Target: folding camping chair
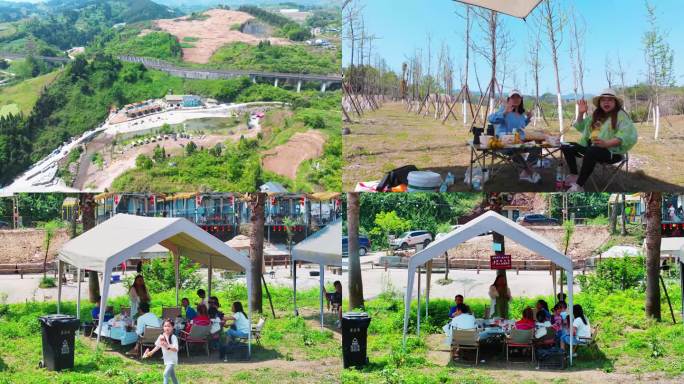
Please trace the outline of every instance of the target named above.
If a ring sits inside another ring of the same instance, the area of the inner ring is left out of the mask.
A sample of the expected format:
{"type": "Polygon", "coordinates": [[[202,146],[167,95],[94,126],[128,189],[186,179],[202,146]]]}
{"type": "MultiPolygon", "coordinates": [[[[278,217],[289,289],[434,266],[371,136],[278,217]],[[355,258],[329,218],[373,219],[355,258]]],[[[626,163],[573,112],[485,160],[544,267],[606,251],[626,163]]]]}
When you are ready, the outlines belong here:
{"type": "Polygon", "coordinates": [[[629,173],[629,154],[625,153],[619,161],[612,163],[597,163],[594,172],[590,178],[592,185],[597,192],[604,192],[611,186],[614,181],[620,186],[621,190],[627,190],[619,177],[617,177],[621,169],[624,168],[625,173],[629,173]],[[604,188],[599,188],[596,180],[607,180],[603,187],[604,188]]]}
{"type": "Polygon", "coordinates": [[[462,350],[476,350],[475,361],[475,365],[477,365],[479,360],[479,335],[476,329],[468,330],[458,330],[454,329],[452,333],[451,354],[452,360],[455,360],[457,351],[462,350]]]}

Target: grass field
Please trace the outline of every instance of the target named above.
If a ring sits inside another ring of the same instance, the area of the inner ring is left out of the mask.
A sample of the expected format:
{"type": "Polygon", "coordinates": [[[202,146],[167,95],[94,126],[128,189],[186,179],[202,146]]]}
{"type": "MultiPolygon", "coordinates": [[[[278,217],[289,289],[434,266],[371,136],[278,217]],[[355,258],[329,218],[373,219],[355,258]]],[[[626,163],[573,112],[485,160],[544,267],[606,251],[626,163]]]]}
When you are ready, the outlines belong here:
{"type": "MultiPolygon", "coordinates": [[[[268,311],[260,345],[253,345],[252,359],[245,361],[235,356],[230,357],[228,363],[219,360],[217,350],[209,358],[198,348],[187,358],[184,350],[179,355],[179,365],[176,371],[180,382],[224,383],[228,380],[247,384],[268,382],[291,383],[315,382],[320,383],[339,383],[340,367],[340,335],[327,328],[321,329],[317,322],[318,288],[298,293],[298,301],[302,307],[299,318],[292,315],[291,300],[292,290],[284,288],[271,287],[277,318],[271,318],[267,300],[264,294],[264,309],[268,311]]],[[[145,361],[129,358],[123,354],[127,349],[112,343],[105,343],[106,347],[95,350],[95,340],[83,336],[77,337],[74,369],[57,373],[38,368],[38,363],[41,359],[41,342],[39,316],[57,311],[55,303],[30,302],[26,304],[0,305],[0,335],[5,342],[0,352],[0,383],[106,383],[161,383],[163,364],[159,355],[145,361]]],[[[218,295],[224,311],[232,300],[241,299],[244,304],[246,297],[244,286],[234,286],[226,290],[219,290],[218,295]]],[[[152,294],[152,312],[160,314],[162,305],[168,306],[175,303],[175,292],[152,294]]],[[[118,306],[127,305],[127,296],[110,300],[118,313],[118,306]]],[[[82,320],[89,320],[92,305],[88,304],[81,309],[82,320]]],[[[75,313],[74,302],[62,305],[66,313],[75,313]]],[[[326,314],[326,324],[334,324],[334,315],[326,314]]],[[[193,298],[194,292],[187,291],[181,294],[193,298]]]]}
{"type": "Polygon", "coordinates": [[[12,114],[15,115],[20,113],[19,105],[15,104],[8,104],[6,105],[0,106],[0,117],[1,117],[12,114]]]}
{"type": "Polygon", "coordinates": [[[53,71],[53,72],[27,80],[22,81],[14,85],[1,89],[0,94],[0,108],[9,105],[16,105],[19,111],[26,115],[31,111],[37,100],[43,87],[44,87],[51,83],[58,75],[61,71],[53,71]]]}
{"type": "MultiPolygon", "coordinates": [[[[429,300],[430,317],[421,319],[421,335],[416,337],[416,301],[413,301],[406,352],[402,350],[403,300],[400,292],[390,289],[375,299],[366,302],[366,310],[372,318],[369,330],[368,347],[370,364],[361,370],[346,369],[342,373],[342,383],[504,383],[508,384],[559,383],[631,383],[642,382],[681,383],[684,378],[684,363],[681,358],[684,348],[684,329],[679,319],[676,325],[672,324],[665,299],[662,294],[663,321],[659,323],[644,317],[644,293],[639,289],[629,289],[623,292],[602,295],[582,293],[575,295],[575,303],[581,304],[592,326],[598,325],[597,347],[579,349],[574,366],[563,371],[538,370],[530,363],[506,364],[503,350],[494,355],[480,355],[484,362],[474,367],[468,362],[451,362],[448,347],[444,343],[444,335],[441,328],[447,321],[448,308],[452,303],[446,300],[429,300]]],[[[532,298],[514,297],[510,311],[512,317],[518,319],[524,306],[533,305],[540,297],[532,298]]],[[[466,298],[466,302],[473,310],[477,317],[481,317],[485,304],[489,305],[489,299],[466,298]]],[[[677,318],[681,307],[677,283],[671,283],[669,291],[677,318]]],[[[544,297],[549,303],[553,302],[551,297],[544,297]]]]}
{"type": "MultiPolygon", "coordinates": [[[[343,190],[353,190],[356,182],[380,179],[385,172],[404,165],[413,164],[419,168],[433,170],[444,175],[448,172],[455,174],[456,182],[451,191],[465,190],[469,187],[462,182],[470,161],[470,149],[465,142],[473,137],[468,132],[470,124],[465,128],[462,122],[451,119],[445,125],[431,116],[420,116],[406,111],[406,106],[400,103],[386,103],[379,110],[368,112],[360,118],[354,116],[354,121],[348,125],[352,134],[344,136],[344,167],[343,190]]],[[[684,183],[684,161],[679,154],[684,146],[684,116],[672,116],[661,120],[660,140],[654,140],[654,127],[650,124],[637,124],[639,142],[630,152],[630,174],[621,172],[619,176],[627,190],[679,190],[684,183]]],[[[543,183],[535,185],[518,181],[517,171],[509,167],[484,186],[487,191],[554,191],[554,167],[541,171],[543,183]]],[[[566,136],[566,141],[577,141],[578,133],[572,128],[566,136]]],[[[614,183],[609,190],[622,190],[618,184],[614,183]]],[[[551,132],[558,132],[558,126],[546,129],[551,132]]],[[[593,191],[591,183],[587,182],[586,191],[593,191]]],[[[460,119],[461,113],[458,105],[456,114],[460,119]]],[[[570,123],[566,118],[566,125],[570,123]]]]}

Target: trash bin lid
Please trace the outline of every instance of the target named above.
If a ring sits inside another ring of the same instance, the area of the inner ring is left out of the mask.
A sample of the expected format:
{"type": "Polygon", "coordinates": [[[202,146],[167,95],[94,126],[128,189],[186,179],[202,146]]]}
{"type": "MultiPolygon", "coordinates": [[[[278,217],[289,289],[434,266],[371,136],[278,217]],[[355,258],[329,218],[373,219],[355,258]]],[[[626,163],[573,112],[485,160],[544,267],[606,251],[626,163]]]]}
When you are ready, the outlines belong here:
{"type": "Polygon", "coordinates": [[[71,325],[74,323],[78,323],[78,319],[72,315],[56,314],[50,314],[52,315],[47,315],[39,317],[39,320],[49,326],[53,326],[58,324],[71,325]]]}
{"type": "Polygon", "coordinates": [[[369,317],[367,313],[365,312],[345,312],[347,313],[343,313],[343,318],[352,319],[360,319],[367,318],[369,317]]]}

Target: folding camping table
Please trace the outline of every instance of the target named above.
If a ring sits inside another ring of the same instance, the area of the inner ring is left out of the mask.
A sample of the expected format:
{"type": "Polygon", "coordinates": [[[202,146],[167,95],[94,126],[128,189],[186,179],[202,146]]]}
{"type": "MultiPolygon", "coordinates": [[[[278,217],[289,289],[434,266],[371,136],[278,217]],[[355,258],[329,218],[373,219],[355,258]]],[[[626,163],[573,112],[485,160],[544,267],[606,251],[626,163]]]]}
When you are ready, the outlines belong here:
{"type": "Polygon", "coordinates": [[[513,161],[514,155],[525,153],[532,149],[542,149],[540,160],[549,159],[553,159],[555,162],[562,161],[563,157],[561,149],[561,143],[557,146],[542,145],[536,144],[533,146],[527,145],[523,145],[519,147],[506,147],[498,149],[492,149],[473,144],[472,140],[468,140],[468,145],[471,151],[469,173],[470,171],[470,185],[472,190],[473,169],[476,164],[481,169],[488,169],[490,181],[497,174],[507,165],[511,165],[517,169],[521,166],[513,161]]]}

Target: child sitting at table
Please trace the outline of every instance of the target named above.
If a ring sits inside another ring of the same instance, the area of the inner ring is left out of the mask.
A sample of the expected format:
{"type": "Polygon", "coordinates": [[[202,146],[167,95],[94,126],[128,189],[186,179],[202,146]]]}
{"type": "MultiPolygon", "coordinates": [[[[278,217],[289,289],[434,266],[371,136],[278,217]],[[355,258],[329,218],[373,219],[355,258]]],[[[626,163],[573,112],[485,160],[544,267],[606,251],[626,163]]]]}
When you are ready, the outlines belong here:
{"type": "Polygon", "coordinates": [[[199,326],[206,326],[211,325],[211,322],[208,313],[207,307],[201,304],[197,306],[197,314],[191,321],[187,323],[184,330],[186,333],[190,333],[192,326],[196,325],[199,326]]]}
{"type": "Polygon", "coordinates": [[[522,319],[515,323],[515,328],[519,330],[528,330],[535,329],[535,325],[534,314],[532,308],[528,306],[523,310],[522,315],[522,319]]]}
{"type": "Polygon", "coordinates": [[[333,283],[335,291],[330,293],[325,290],[325,287],[323,287],[325,296],[328,300],[329,304],[336,305],[339,318],[336,322],[336,327],[341,329],[342,311],[341,309],[342,305],[342,283],[338,280],[333,283]]]}
{"type": "MultiPolygon", "coordinates": [[[[98,296],[94,307],[91,312],[91,315],[94,322],[98,320],[99,319],[100,309],[101,296],[98,296]]],[[[103,321],[106,322],[110,320],[110,319],[114,317],[113,312],[113,307],[111,306],[107,306],[105,312],[103,321]]]]}
{"type": "Polygon", "coordinates": [[[181,302],[182,308],[186,309],[185,310],[185,317],[187,321],[192,321],[195,316],[197,316],[197,312],[189,305],[189,299],[187,298],[183,298],[181,302]]]}

